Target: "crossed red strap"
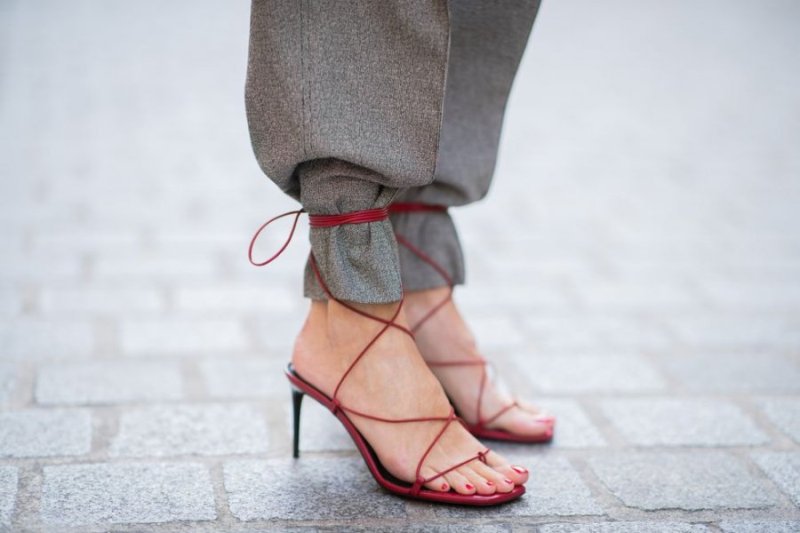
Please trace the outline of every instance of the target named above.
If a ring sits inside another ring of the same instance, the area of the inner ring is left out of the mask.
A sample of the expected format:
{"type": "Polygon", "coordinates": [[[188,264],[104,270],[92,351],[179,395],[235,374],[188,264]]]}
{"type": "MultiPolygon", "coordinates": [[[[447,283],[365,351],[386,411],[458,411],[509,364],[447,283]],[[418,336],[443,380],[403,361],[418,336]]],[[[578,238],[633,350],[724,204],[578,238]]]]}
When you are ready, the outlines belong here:
{"type": "MultiPolygon", "coordinates": [[[[393,327],[413,337],[412,329],[407,328],[395,322],[402,308],[403,299],[389,320],[368,313],[336,298],[330,291],[321,274],[316,260],[312,252],[310,256],[310,265],[318,282],[328,297],[350,310],[364,317],[384,324],[381,329],[364,347],[348,367],[338,382],[332,397],[334,415],[339,411],[371,420],[387,423],[403,423],[440,421],[445,423],[427,447],[416,466],[415,481],[411,488],[411,495],[417,495],[424,484],[428,483],[476,459],[486,463],[486,455],[490,449],[484,450],[469,458],[426,478],[421,475],[423,463],[452,422],[456,420],[463,424],[462,420],[457,417],[453,407],[447,416],[441,417],[388,418],[374,415],[345,406],[338,399],[339,392],[346,379],[357,364],[388,329],[393,327]]],[[[288,246],[295,232],[300,217],[305,211],[301,209],[281,214],[268,220],[258,228],[251,240],[248,250],[248,258],[254,266],[264,266],[275,260],[288,246]],[[295,215],[289,235],[279,250],[267,259],[261,262],[253,260],[253,251],[256,242],[262,231],[274,221],[290,215],[295,215]]],[[[309,215],[310,227],[330,227],[348,224],[358,224],[382,221],[388,217],[391,208],[385,207],[332,215],[309,215]]],[[[442,269],[441,273],[446,274],[442,269]]]]}
{"type": "MultiPolygon", "coordinates": [[[[397,241],[424,262],[434,269],[442,278],[449,288],[447,295],[410,328],[412,332],[418,331],[420,327],[451,301],[453,296],[454,282],[451,276],[441,265],[402,235],[396,234],[397,241]]],[[[478,421],[476,427],[483,428],[514,407],[518,406],[518,401],[513,401],[488,418],[483,418],[482,413],[483,398],[488,378],[488,374],[486,368],[489,362],[483,359],[477,360],[456,360],[437,362],[428,362],[428,366],[443,367],[468,366],[482,366],[481,378],[476,410],[478,421]]],[[[447,207],[443,205],[412,202],[391,204],[389,208],[389,213],[447,212],[447,207]]]]}

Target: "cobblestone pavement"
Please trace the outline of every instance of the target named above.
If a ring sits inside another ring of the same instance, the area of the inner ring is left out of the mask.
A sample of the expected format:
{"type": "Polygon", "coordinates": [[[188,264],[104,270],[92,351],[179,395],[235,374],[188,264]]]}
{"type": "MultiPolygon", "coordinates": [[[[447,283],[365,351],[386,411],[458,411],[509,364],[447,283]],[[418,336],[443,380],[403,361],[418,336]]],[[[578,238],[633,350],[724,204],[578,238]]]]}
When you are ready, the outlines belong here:
{"type": "MultiPolygon", "coordinates": [[[[529,493],[519,502],[483,511],[402,501],[379,490],[333,419],[308,401],[299,462],[290,458],[288,389],[281,372],[306,305],[298,296],[305,243],[298,238],[280,262],[258,271],[244,257],[249,235],[265,217],[294,207],[260,174],[249,147],[242,104],[249,4],[244,0],[109,1],[4,0],[0,2],[0,256],[0,531],[247,531],[324,529],[446,531],[635,532],[787,532],[800,530],[800,348],[800,4],[794,0],[618,1],[565,0],[545,2],[510,103],[495,187],[486,202],[456,213],[468,251],[469,285],[457,293],[486,353],[496,360],[515,391],[539,400],[561,417],[556,441],[550,446],[497,446],[501,451],[533,468],[529,493]]],[[[262,249],[284,237],[276,230],[262,249]]]]}

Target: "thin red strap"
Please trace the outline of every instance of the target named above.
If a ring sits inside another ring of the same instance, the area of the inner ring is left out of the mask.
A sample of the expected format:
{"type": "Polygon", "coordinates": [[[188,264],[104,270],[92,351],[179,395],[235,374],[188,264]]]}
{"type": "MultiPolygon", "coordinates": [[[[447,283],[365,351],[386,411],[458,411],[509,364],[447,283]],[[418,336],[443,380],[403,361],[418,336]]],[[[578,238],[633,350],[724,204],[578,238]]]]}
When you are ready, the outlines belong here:
{"type": "MultiPolygon", "coordinates": [[[[396,235],[397,241],[409,250],[421,260],[433,268],[442,278],[449,287],[448,295],[433,307],[419,320],[411,327],[411,331],[415,332],[448,303],[452,300],[454,284],[453,279],[447,271],[435,260],[401,235],[396,235]]],[[[519,404],[515,401],[504,407],[487,419],[482,418],[482,409],[483,399],[488,377],[486,369],[487,361],[459,360],[428,363],[429,366],[445,367],[483,365],[476,409],[478,426],[483,426],[493,421],[512,408],[519,404]]],[[[389,208],[390,213],[446,212],[448,207],[438,204],[430,204],[415,202],[393,203],[389,208]]]]}

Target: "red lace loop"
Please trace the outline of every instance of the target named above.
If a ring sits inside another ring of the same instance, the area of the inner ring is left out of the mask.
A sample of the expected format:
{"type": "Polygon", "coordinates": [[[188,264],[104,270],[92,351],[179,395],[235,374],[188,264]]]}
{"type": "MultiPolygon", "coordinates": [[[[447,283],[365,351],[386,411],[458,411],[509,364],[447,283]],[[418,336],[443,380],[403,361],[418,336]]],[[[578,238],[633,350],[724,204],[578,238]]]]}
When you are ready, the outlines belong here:
{"type": "Polygon", "coordinates": [[[248,250],[248,258],[251,264],[259,267],[264,266],[270,263],[283,253],[283,252],[288,246],[294,234],[300,217],[304,210],[300,209],[301,210],[290,211],[274,217],[268,220],[260,226],[251,239],[248,250]],[[256,262],[253,258],[253,250],[256,242],[262,231],[273,222],[281,218],[288,216],[294,214],[295,216],[289,235],[284,243],[277,252],[263,262],[256,262]]]}

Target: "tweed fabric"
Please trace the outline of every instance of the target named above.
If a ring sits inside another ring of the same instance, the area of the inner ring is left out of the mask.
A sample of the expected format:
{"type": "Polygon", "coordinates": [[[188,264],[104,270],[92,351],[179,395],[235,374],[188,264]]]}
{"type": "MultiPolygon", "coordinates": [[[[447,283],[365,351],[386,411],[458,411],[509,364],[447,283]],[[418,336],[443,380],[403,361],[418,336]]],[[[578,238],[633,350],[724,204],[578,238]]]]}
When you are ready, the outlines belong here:
{"type": "MultiPolygon", "coordinates": [[[[267,176],[312,214],[338,214],[388,205],[405,188],[404,198],[460,206],[483,197],[491,180],[505,101],[538,4],[532,0],[513,0],[497,4],[477,1],[415,0],[372,1],[368,0],[256,0],[252,1],[249,57],[245,95],[249,130],[256,159],[267,176]]],[[[404,286],[412,290],[442,284],[431,276],[431,268],[410,260],[404,250],[398,250],[390,221],[311,229],[311,247],[325,281],[336,298],[363,303],[385,303],[399,300],[404,286]]],[[[400,229],[446,265],[460,283],[463,279],[463,260],[454,226],[447,214],[417,214],[392,217],[400,229]]],[[[326,297],[306,266],[305,295],[314,298],[326,297]]]]}
{"type": "MultiPolygon", "coordinates": [[[[397,200],[455,206],[461,206],[480,200],[487,194],[493,177],[505,109],[510,90],[539,6],[539,0],[506,0],[500,4],[475,0],[450,2],[451,39],[444,106],[444,112],[435,177],[433,184],[403,190],[397,200]]],[[[465,269],[462,250],[454,223],[448,214],[433,212],[392,214],[394,229],[443,266],[457,285],[465,282],[465,269]]],[[[401,246],[400,251],[402,280],[406,290],[422,290],[441,286],[445,283],[439,274],[401,246]]]]}

